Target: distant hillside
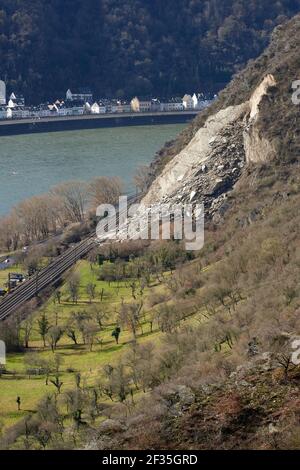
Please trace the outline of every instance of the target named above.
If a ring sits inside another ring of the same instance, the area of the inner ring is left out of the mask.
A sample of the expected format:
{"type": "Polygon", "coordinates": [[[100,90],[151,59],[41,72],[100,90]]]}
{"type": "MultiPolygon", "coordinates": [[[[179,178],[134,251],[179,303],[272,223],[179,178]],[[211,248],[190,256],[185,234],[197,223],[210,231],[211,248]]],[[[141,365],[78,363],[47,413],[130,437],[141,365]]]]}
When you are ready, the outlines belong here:
{"type": "Polygon", "coordinates": [[[259,54],[268,43],[270,33],[274,27],[300,10],[300,0],[281,0],[270,4],[269,0],[205,0],[97,0],[25,0],[2,0],[0,4],[0,76],[8,82],[9,88],[25,93],[28,100],[35,102],[60,96],[68,87],[91,86],[97,95],[131,96],[135,94],[173,95],[196,90],[214,90],[222,88],[241,65],[259,54]]]}

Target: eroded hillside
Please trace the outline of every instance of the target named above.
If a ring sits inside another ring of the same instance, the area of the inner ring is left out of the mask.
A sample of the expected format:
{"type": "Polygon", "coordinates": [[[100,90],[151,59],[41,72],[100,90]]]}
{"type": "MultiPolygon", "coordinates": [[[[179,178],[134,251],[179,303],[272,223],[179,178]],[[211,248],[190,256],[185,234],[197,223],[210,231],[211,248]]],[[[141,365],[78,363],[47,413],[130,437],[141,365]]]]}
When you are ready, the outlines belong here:
{"type": "Polygon", "coordinates": [[[208,216],[207,221],[206,244],[197,261],[173,273],[173,300],[183,296],[193,302],[198,313],[198,324],[182,325],[169,332],[158,353],[161,362],[158,376],[164,370],[166,374],[159,384],[137,407],[128,419],[117,414],[100,427],[97,438],[92,432],[88,448],[215,449],[276,449],[299,448],[299,367],[292,359],[292,341],[299,336],[300,287],[299,215],[300,195],[298,108],[292,101],[292,82],[300,76],[300,16],[274,31],[271,47],[235,78],[214,104],[197,118],[191,127],[173,144],[163,152],[153,168],[158,172],[144,200],[145,205],[166,202],[205,201],[208,216]],[[202,268],[201,287],[193,288],[196,265],[202,268]]]}

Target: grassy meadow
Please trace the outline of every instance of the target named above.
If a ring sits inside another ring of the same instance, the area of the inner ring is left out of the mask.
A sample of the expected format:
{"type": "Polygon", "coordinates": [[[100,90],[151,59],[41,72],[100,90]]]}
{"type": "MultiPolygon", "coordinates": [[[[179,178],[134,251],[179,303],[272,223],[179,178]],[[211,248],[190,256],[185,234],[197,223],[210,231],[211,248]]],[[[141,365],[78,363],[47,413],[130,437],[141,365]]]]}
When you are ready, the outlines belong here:
{"type": "MultiPolygon", "coordinates": [[[[28,350],[24,352],[8,354],[6,368],[8,374],[3,374],[0,380],[0,421],[6,426],[10,426],[28,413],[34,411],[37,403],[44,395],[55,392],[55,387],[50,383],[46,385],[45,376],[27,375],[28,366],[25,361],[26,355],[37,352],[42,359],[51,359],[53,353],[48,345],[44,347],[42,339],[39,333],[38,320],[44,312],[50,324],[65,325],[71,313],[76,312],[88,311],[96,305],[104,307],[108,313],[108,317],[104,323],[102,331],[98,333],[91,351],[89,345],[83,345],[80,337],[77,346],[64,334],[57,346],[56,351],[63,359],[60,378],[63,383],[62,391],[73,388],[75,381],[75,373],[80,372],[83,382],[88,385],[93,385],[101,375],[101,371],[106,364],[115,364],[133,340],[132,332],[122,328],[118,345],[112,336],[112,332],[116,325],[118,310],[122,301],[127,302],[133,301],[130,281],[108,282],[98,280],[100,267],[85,261],[80,261],[77,265],[75,270],[80,276],[79,298],[77,304],[72,302],[67,287],[67,280],[60,289],[61,297],[59,304],[54,293],[44,305],[32,314],[33,321],[28,350]],[[95,298],[90,301],[85,288],[90,282],[96,285],[95,298]],[[21,410],[18,412],[16,400],[18,395],[21,399],[21,410]]],[[[146,315],[137,333],[139,343],[148,341],[158,342],[161,334],[156,328],[152,333],[146,315]]],[[[143,294],[145,298],[152,292],[163,289],[160,286],[146,288],[143,294]]],[[[4,280],[4,272],[0,272],[4,280]]]]}

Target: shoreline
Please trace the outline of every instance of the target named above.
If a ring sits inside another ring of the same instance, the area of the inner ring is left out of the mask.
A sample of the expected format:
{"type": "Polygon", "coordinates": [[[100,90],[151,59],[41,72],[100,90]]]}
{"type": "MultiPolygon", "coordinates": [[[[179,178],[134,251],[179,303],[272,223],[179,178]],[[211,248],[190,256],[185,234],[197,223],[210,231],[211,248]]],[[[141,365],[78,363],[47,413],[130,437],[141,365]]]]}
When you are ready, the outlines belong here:
{"type": "Polygon", "coordinates": [[[137,113],[101,115],[64,116],[54,117],[50,117],[38,119],[21,119],[9,121],[7,120],[0,122],[0,136],[10,136],[26,134],[43,133],[69,131],[89,129],[135,126],[172,124],[183,124],[192,121],[201,110],[195,111],[166,112],[160,113],[137,113]]]}

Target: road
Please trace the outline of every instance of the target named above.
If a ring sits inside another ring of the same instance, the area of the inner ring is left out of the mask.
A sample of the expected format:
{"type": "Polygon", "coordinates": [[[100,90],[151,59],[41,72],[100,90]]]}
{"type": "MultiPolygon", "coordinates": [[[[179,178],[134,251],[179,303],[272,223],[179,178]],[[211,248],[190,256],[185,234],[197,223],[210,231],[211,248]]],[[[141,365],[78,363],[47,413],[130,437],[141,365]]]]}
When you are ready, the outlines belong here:
{"type": "Polygon", "coordinates": [[[176,116],[185,115],[196,116],[201,110],[188,110],[186,111],[160,112],[121,113],[105,114],[86,115],[70,116],[57,116],[41,118],[28,118],[20,119],[0,120],[0,126],[3,125],[29,124],[49,123],[54,122],[79,121],[107,120],[111,119],[122,118],[133,118],[146,117],[169,116],[176,116]]]}
{"type": "Polygon", "coordinates": [[[8,268],[9,267],[14,265],[15,264],[15,260],[12,258],[7,256],[0,259],[0,270],[3,270],[8,268]]]}

